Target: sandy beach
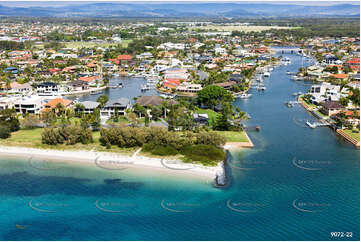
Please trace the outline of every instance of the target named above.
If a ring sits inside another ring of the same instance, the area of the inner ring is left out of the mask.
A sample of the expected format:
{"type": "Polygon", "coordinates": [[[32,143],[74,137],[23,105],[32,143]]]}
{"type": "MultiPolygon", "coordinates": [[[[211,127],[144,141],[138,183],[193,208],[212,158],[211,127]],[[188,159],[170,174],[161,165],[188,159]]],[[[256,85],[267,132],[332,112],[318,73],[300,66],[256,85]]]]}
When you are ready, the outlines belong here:
{"type": "Polygon", "coordinates": [[[220,166],[214,167],[206,167],[201,165],[184,163],[179,160],[171,160],[167,159],[151,158],[139,155],[138,154],[140,149],[131,156],[129,156],[107,152],[100,152],[80,150],[78,151],[65,150],[67,151],[44,149],[40,149],[21,147],[0,146],[0,157],[16,157],[32,159],[42,159],[48,161],[60,162],[64,163],[65,162],[69,164],[80,164],[89,166],[96,166],[103,169],[114,170],[119,170],[130,167],[139,168],[146,170],[150,169],[158,171],[183,175],[194,175],[203,177],[209,179],[214,179],[216,174],[221,168],[220,166]]]}

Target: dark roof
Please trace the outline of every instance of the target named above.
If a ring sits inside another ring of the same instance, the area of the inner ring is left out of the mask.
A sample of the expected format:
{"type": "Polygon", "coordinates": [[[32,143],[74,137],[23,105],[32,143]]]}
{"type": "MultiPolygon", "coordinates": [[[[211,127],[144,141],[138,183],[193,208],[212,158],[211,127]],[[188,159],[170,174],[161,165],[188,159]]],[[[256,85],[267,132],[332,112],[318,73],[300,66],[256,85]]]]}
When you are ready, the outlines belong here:
{"type": "Polygon", "coordinates": [[[106,107],[124,107],[128,106],[129,102],[130,103],[129,99],[125,98],[119,98],[119,99],[112,101],[108,101],[105,106],[106,107]]]}
{"type": "Polygon", "coordinates": [[[345,107],[338,102],[334,101],[327,101],[323,103],[322,106],[327,109],[342,109],[345,107]]]}
{"type": "Polygon", "coordinates": [[[57,83],[49,82],[45,82],[38,84],[38,87],[47,86],[57,86],[58,84],[57,83]]]}
{"type": "Polygon", "coordinates": [[[229,78],[229,81],[234,81],[239,82],[243,79],[243,75],[241,74],[231,74],[229,78]]]}
{"type": "Polygon", "coordinates": [[[73,86],[77,86],[88,85],[88,83],[80,80],[75,80],[70,84],[73,86]]]}
{"type": "Polygon", "coordinates": [[[141,96],[134,102],[144,106],[148,106],[150,105],[155,106],[159,106],[165,101],[166,101],[171,104],[176,104],[177,102],[173,100],[166,100],[158,96],[141,96]]]}
{"type": "Polygon", "coordinates": [[[100,104],[96,102],[90,101],[83,101],[85,102],[80,102],[84,107],[86,109],[93,109],[97,108],[100,104]]]}

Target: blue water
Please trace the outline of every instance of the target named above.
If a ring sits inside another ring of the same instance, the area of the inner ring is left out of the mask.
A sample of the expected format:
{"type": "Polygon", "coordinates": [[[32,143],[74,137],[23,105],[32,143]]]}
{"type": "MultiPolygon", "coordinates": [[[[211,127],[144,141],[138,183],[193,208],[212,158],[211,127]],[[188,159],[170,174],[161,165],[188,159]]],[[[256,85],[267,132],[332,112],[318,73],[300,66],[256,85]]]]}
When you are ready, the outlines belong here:
{"type": "Polygon", "coordinates": [[[310,129],[304,126],[305,121],[315,119],[301,107],[288,108],[284,105],[285,101],[293,100],[292,92],[307,91],[307,83],[292,81],[285,71],[297,71],[301,64],[301,57],[289,55],[293,64],[276,68],[265,82],[268,91],[261,93],[252,90],[253,96],[248,100],[237,100],[234,104],[251,115],[250,125],[261,125],[261,132],[248,132],[255,145],[253,149],[232,152],[228,167],[232,177],[231,185],[226,189],[215,189],[203,178],[172,176],[153,171],[147,172],[133,169],[119,170],[102,169],[96,166],[83,167],[32,160],[1,158],[0,167],[0,240],[307,240],[337,240],[331,237],[330,232],[353,232],[352,237],[342,240],[359,240],[360,217],[359,198],[360,151],[341,139],[331,130],[327,128],[310,129]],[[116,179],[121,177],[121,181],[105,182],[104,179],[116,179]]]}

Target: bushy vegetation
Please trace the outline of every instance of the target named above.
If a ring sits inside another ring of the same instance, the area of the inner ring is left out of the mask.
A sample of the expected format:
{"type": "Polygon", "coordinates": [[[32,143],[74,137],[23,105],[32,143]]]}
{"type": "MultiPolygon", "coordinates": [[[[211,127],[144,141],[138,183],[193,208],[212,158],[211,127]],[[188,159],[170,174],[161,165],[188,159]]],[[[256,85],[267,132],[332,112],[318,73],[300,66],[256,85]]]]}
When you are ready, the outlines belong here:
{"type": "Polygon", "coordinates": [[[220,146],[224,145],[226,141],[225,137],[215,132],[209,132],[203,131],[199,133],[185,132],[181,134],[173,132],[161,127],[154,127],[150,128],[146,127],[115,127],[107,129],[101,129],[100,143],[110,149],[113,144],[122,148],[137,147],[135,146],[142,147],[142,151],[150,153],[154,155],[163,156],[171,156],[179,154],[184,155],[186,161],[196,161],[211,165],[215,162],[224,158],[224,151],[220,146]]]}
{"type": "Polygon", "coordinates": [[[213,166],[217,165],[218,162],[225,159],[225,153],[223,149],[210,145],[199,144],[197,145],[189,145],[183,146],[183,147],[180,152],[184,156],[183,161],[186,162],[193,162],[195,161],[200,163],[204,165],[209,165],[213,166]]]}
{"type": "Polygon", "coordinates": [[[9,128],[9,127],[2,125],[0,125],[0,138],[3,139],[9,138],[11,136],[11,132],[9,128]]]}
{"type": "Polygon", "coordinates": [[[71,125],[71,126],[59,128],[45,128],[42,134],[42,143],[44,144],[53,145],[62,144],[73,145],[77,143],[87,144],[93,142],[93,139],[92,134],[90,129],[85,129],[77,125],[71,125]]]}
{"type": "Polygon", "coordinates": [[[16,115],[16,113],[14,109],[6,109],[0,111],[0,138],[4,139],[10,137],[12,132],[16,131],[20,129],[20,123],[16,115]]]}

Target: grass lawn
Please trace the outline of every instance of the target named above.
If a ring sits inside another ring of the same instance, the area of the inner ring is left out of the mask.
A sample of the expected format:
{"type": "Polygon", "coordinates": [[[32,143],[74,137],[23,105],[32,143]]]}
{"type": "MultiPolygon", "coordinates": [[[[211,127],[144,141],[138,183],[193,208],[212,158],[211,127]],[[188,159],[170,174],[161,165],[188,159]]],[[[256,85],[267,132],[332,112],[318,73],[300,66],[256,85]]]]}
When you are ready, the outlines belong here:
{"type": "Polygon", "coordinates": [[[226,141],[229,142],[248,142],[248,139],[244,131],[215,131],[218,133],[226,137],[226,141]]]}
{"type": "Polygon", "coordinates": [[[195,112],[195,113],[202,114],[208,114],[209,120],[209,126],[212,127],[213,125],[213,123],[216,119],[219,114],[216,112],[210,109],[204,109],[198,108],[195,112]]]}
{"type": "Polygon", "coordinates": [[[357,140],[360,141],[360,132],[359,129],[357,133],[352,132],[352,130],[343,130],[344,132],[352,137],[357,140]]]}
{"type": "Polygon", "coordinates": [[[106,121],[107,124],[118,124],[122,123],[127,124],[130,122],[126,119],[128,118],[122,117],[118,117],[118,121],[117,122],[113,122],[115,121],[111,118],[106,121]]]}
{"type": "Polygon", "coordinates": [[[82,41],[66,42],[62,42],[66,47],[67,48],[76,48],[78,49],[83,47],[87,48],[100,47],[107,48],[111,46],[116,46],[120,43],[125,49],[132,40],[122,40],[122,42],[118,43],[108,43],[106,42],[102,43],[90,42],[82,41]]]}

